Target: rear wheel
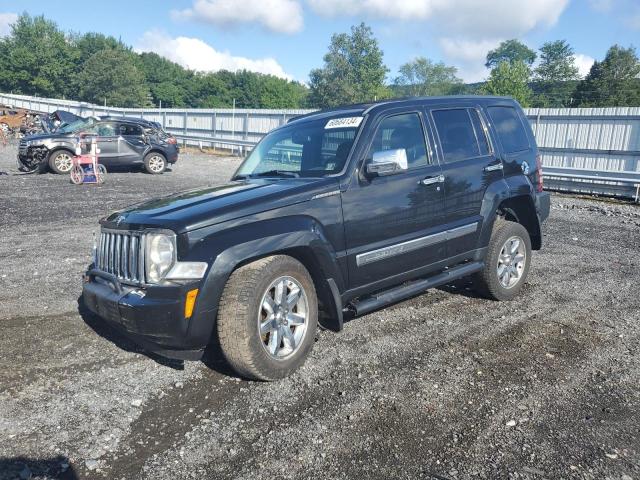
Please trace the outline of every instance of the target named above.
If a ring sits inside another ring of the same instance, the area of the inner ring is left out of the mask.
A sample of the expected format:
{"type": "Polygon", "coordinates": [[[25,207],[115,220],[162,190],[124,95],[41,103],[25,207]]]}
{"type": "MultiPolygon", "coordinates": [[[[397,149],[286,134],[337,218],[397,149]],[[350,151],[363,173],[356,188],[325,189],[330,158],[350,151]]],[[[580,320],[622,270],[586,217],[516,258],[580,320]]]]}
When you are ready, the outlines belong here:
{"type": "Polygon", "coordinates": [[[222,294],[217,322],[218,335],[222,352],[229,363],[239,374],[246,378],[269,381],[286,377],[301,366],[313,347],[317,326],[318,307],[314,284],[306,268],[294,258],[282,254],[265,258],[239,268],[230,277],[222,294]]]}
{"type": "Polygon", "coordinates": [[[72,155],[71,153],[65,150],[60,150],[52,154],[49,159],[49,166],[52,171],[57,174],[69,174],[73,166],[72,155]]]}
{"type": "Polygon", "coordinates": [[[531,241],[527,230],[519,223],[498,219],[494,226],[488,248],[484,269],[475,275],[475,284],[478,291],[486,297],[497,300],[511,300],[518,294],[524,285],[530,267],[531,257],[531,241]]]}
{"type": "Polygon", "coordinates": [[[147,154],[144,160],[144,167],[147,172],[151,174],[159,174],[163,173],[166,169],[167,165],[167,161],[165,157],[161,154],[157,152],[152,152],[147,154]]]}

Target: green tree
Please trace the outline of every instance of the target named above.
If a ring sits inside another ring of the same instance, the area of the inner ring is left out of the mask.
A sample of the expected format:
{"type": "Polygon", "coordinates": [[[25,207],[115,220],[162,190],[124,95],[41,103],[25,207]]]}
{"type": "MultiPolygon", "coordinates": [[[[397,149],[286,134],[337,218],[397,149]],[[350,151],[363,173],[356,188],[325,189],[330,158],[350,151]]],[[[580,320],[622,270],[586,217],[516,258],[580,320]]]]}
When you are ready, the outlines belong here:
{"type": "Polygon", "coordinates": [[[0,40],[0,88],[5,91],[12,91],[30,95],[51,96],[61,96],[73,93],[68,82],[77,62],[77,52],[63,32],[59,30],[56,24],[46,19],[42,16],[32,17],[25,13],[20,16],[12,28],[12,33],[7,37],[0,40]]]}
{"type": "Polygon", "coordinates": [[[544,43],[540,49],[540,64],[535,68],[536,79],[540,81],[549,82],[557,82],[562,81],[575,80],[579,78],[579,70],[575,63],[575,57],[573,48],[564,40],[557,40],[544,43]]]}
{"type": "Polygon", "coordinates": [[[523,62],[529,68],[535,61],[537,57],[535,52],[524,44],[516,39],[512,39],[504,41],[495,49],[488,52],[485,66],[492,69],[496,67],[501,63],[505,61],[511,63],[519,61],[523,62]]]}
{"type": "Polygon", "coordinates": [[[614,45],[608,51],[603,61],[594,63],[584,81],[580,82],[575,92],[572,106],[587,107],[632,106],[640,106],[640,62],[634,47],[624,48],[618,45],[614,45]]]}
{"type": "Polygon", "coordinates": [[[79,93],[82,100],[100,104],[105,101],[109,106],[128,107],[148,106],[149,91],[145,83],[144,75],[140,72],[127,53],[117,50],[106,49],[98,52],[91,56],[84,64],[83,70],[79,73],[78,77],[80,88],[79,93]]]}
{"type": "Polygon", "coordinates": [[[515,99],[524,107],[528,107],[530,104],[532,93],[531,89],[528,84],[530,69],[522,60],[517,60],[512,62],[503,61],[496,66],[492,71],[488,80],[482,89],[482,93],[489,95],[509,96],[515,99]]]}
{"type": "Polygon", "coordinates": [[[564,40],[557,40],[544,43],[540,50],[540,64],[536,67],[533,88],[535,93],[533,101],[533,106],[546,107],[566,107],[570,105],[572,94],[579,78],[579,70],[575,63],[574,49],[564,40]]]}
{"type": "Polygon", "coordinates": [[[328,53],[324,55],[324,66],[319,69],[315,69],[310,72],[310,88],[309,101],[311,105],[319,107],[328,107],[351,103],[371,101],[388,96],[389,92],[384,83],[388,69],[383,62],[383,53],[376,40],[370,27],[362,23],[358,26],[352,26],[350,34],[344,33],[332,35],[328,53]]]}
{"type": "Polygon", "coordinates": [[[395,80],[396,89],[404,95],[413,96],[430,96],[447,95],[460,93],[463,86],[462,80],[456,76],[457,72],[457,68],[452,66],[448,66],[441,62],[435,63],[424,57],[418,57],[412,61],[404,64],[399,69],[400,74],[395,80]]]}

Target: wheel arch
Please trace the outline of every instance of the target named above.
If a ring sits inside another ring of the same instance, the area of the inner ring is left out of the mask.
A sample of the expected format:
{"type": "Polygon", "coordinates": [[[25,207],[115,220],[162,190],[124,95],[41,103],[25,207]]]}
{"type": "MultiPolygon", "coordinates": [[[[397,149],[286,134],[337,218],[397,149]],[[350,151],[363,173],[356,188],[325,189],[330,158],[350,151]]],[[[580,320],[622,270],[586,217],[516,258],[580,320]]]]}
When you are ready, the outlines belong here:
{"type": "Polygon", "coordinates": [[[532,195],[533,191],[531,185],[520,182],[515,182],[511,179],[503,179],[489,185],[484,196],[481,209],[481,215],[484,219],[478,247],[484,247],[488,245],[495,220],[498,216],[502,216],[509,220],[522,224],[527,230],[530,236],[533,250],[540,250],[542,243],[542,239],[540,223],[532,195]]]}
{"type": "Polygon", "coordinates": [[[529,234],[531,241],[531,246],[533,250],[539,250],[542,244],[541,231],[540,225],[535,206],[531,197],[527,195],[522,195],[508,198],[502,201],[498,207],[498,215],[502,216],[507,220],[514,221],[524,226],[529,234]]]}
{"type": "Polygon", "coordinates": [[[344,281],[333,247],[323,234],[321,226],[314,220],[308,217],[285,217],[246,225],[234,232],[226,232],[229,238],[210,234],[212,244],[205,240],[200,247],[203,252],[218,248],[208,273],[203,283],[196,309],[207,318],[190,324],[191,335],[211,335],[216,322],[211,316],[217,317],[218,304],[227,281],[234,271],[243,266],[272,255],[288,255],[297,260],[305,266],[314,282],[320,310],[319,320],[323,327],[332,330],[339,331],[342,327],[342,305],[339,292],[344,288],[344,281]],[[285,231],[279,229],[280,234],[273,231],[287,223],[290,228],[293,222],[295,229],[289,228],[285,231]],[[269,232],[270,234],[256,236],[256,232],[269,232]],[[253,238],[247,238],[247,232],[253,232],[253,238]],[[242,243],[237,243],[237,238],[242,238],[242,243]]]}

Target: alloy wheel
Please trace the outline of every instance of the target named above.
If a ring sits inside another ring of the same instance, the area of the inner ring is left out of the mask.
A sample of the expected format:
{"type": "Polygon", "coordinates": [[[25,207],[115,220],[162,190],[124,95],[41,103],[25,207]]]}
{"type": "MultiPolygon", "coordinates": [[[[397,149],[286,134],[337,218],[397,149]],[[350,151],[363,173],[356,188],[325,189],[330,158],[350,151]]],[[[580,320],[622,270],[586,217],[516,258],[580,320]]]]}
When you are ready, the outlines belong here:
{"type": "Polygon", "coordinates": [[[309,315],[309,309],[307,296],[302,286],[295,278],[288,276],[282,276],[273,281],[267,289],[262,298],[258,316],[258,328],[263,347],[270,356],[278,360],[282,360],[296,353],[301,345],[307,330],[309,315]]]}
{"type": "Polygon", "coordinates": [[[163,171],[165,164],[165,159],[158,155],[155,155],[150,158],[148,163],[149,169],[153,171],[154,173],[158,173],[163,171]]]}
{"type": "Polygon", "coordinates": [[[526,246],[524,240],[518,236],[511,236],[504,244],[499,254],[497,265],[497,275],[501,286],[506,289],[512,288],[520,282],[526,265],[526,246]]]}

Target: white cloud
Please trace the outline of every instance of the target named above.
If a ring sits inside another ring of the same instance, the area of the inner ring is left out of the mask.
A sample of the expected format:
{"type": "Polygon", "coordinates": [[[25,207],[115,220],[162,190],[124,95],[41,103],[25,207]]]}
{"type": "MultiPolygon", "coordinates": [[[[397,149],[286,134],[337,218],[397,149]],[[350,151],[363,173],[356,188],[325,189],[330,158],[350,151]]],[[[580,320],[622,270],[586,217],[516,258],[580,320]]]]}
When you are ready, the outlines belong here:
{"type": "Polygon", "coordinates": [[[487,78],[489,72],[484,65],[488,51],[495,48],[500,42],[500,40],[470,40],[447,38],[441,38],[439,41],[440,46],[446,58],[454,62],[459,69],[458,75],[467,82],[477,82],[482,81],[487,78]]]}
{"type": "Polygon", "coordinates": [[[568,4],[569,0],[528,0],[524,1],[504,0],[402,0],[307,0],[312,9],[321,15],[330,17],[355,16],[366,16],[385,19],[422,21],[433,20],[442,31],[461,33],[470,38],[500,38],[514,36],[525,33],[539,26],[553,26],[568,4]]]}
{"type": "Polygon", "coordinates": [[[437,38],[445,59],[459,68],[459,75],[467,82],[481,81],[489,75],[484,65],[487,53],[505,39],[520,38],[527,33],[538,28],[546,28],[555,25],[568,4],[569,0],[407,0],[307,0],[310,7],[317,13],[328,17],[361,16],[380,19],[428,23],[429,27],[411,27],[415,28],[429,28],[437,38]]]}
{"type": "Polygon", "coordinates": [[[302,8],[298,0],[194,0],[192,7],[184,10],[172,11],[173,19],[193,19],[219,26],[232,26],[245,23],[257,23],[274,32],[292,34],[301,30],[304,22],[302,8]]]}
{"type": "Polygon", "coordinates": [[[18,19],[18,15],[14,13],[0,13],[0,37],[6,36],[11,33],[11,24],[15,23],[18,19]]]}
{"type": "Polygon", "coordinates": [[[575,63],[578,68],[580,77],[583,78],[588,74],[595,60],[595,59],[587,55],[581,54],[575,54],[575,63]]]}
{"type": "Polygon", "coordinates": [[[223,70],[235,71],[244,69],[255,72],[274,75],[285,79],[293,79],[290,75],[286,74],[281,65],[273,58],[252,59],[231,55],[228,51],[220,52],[200,39],[188,37],[179,37],[173,38],[165,33],[158,31],[147,31],[136,45],[135,50],[139,52],[147,51],[156,53],[187,68],[199,71],[212,72],[223,70]]]}

